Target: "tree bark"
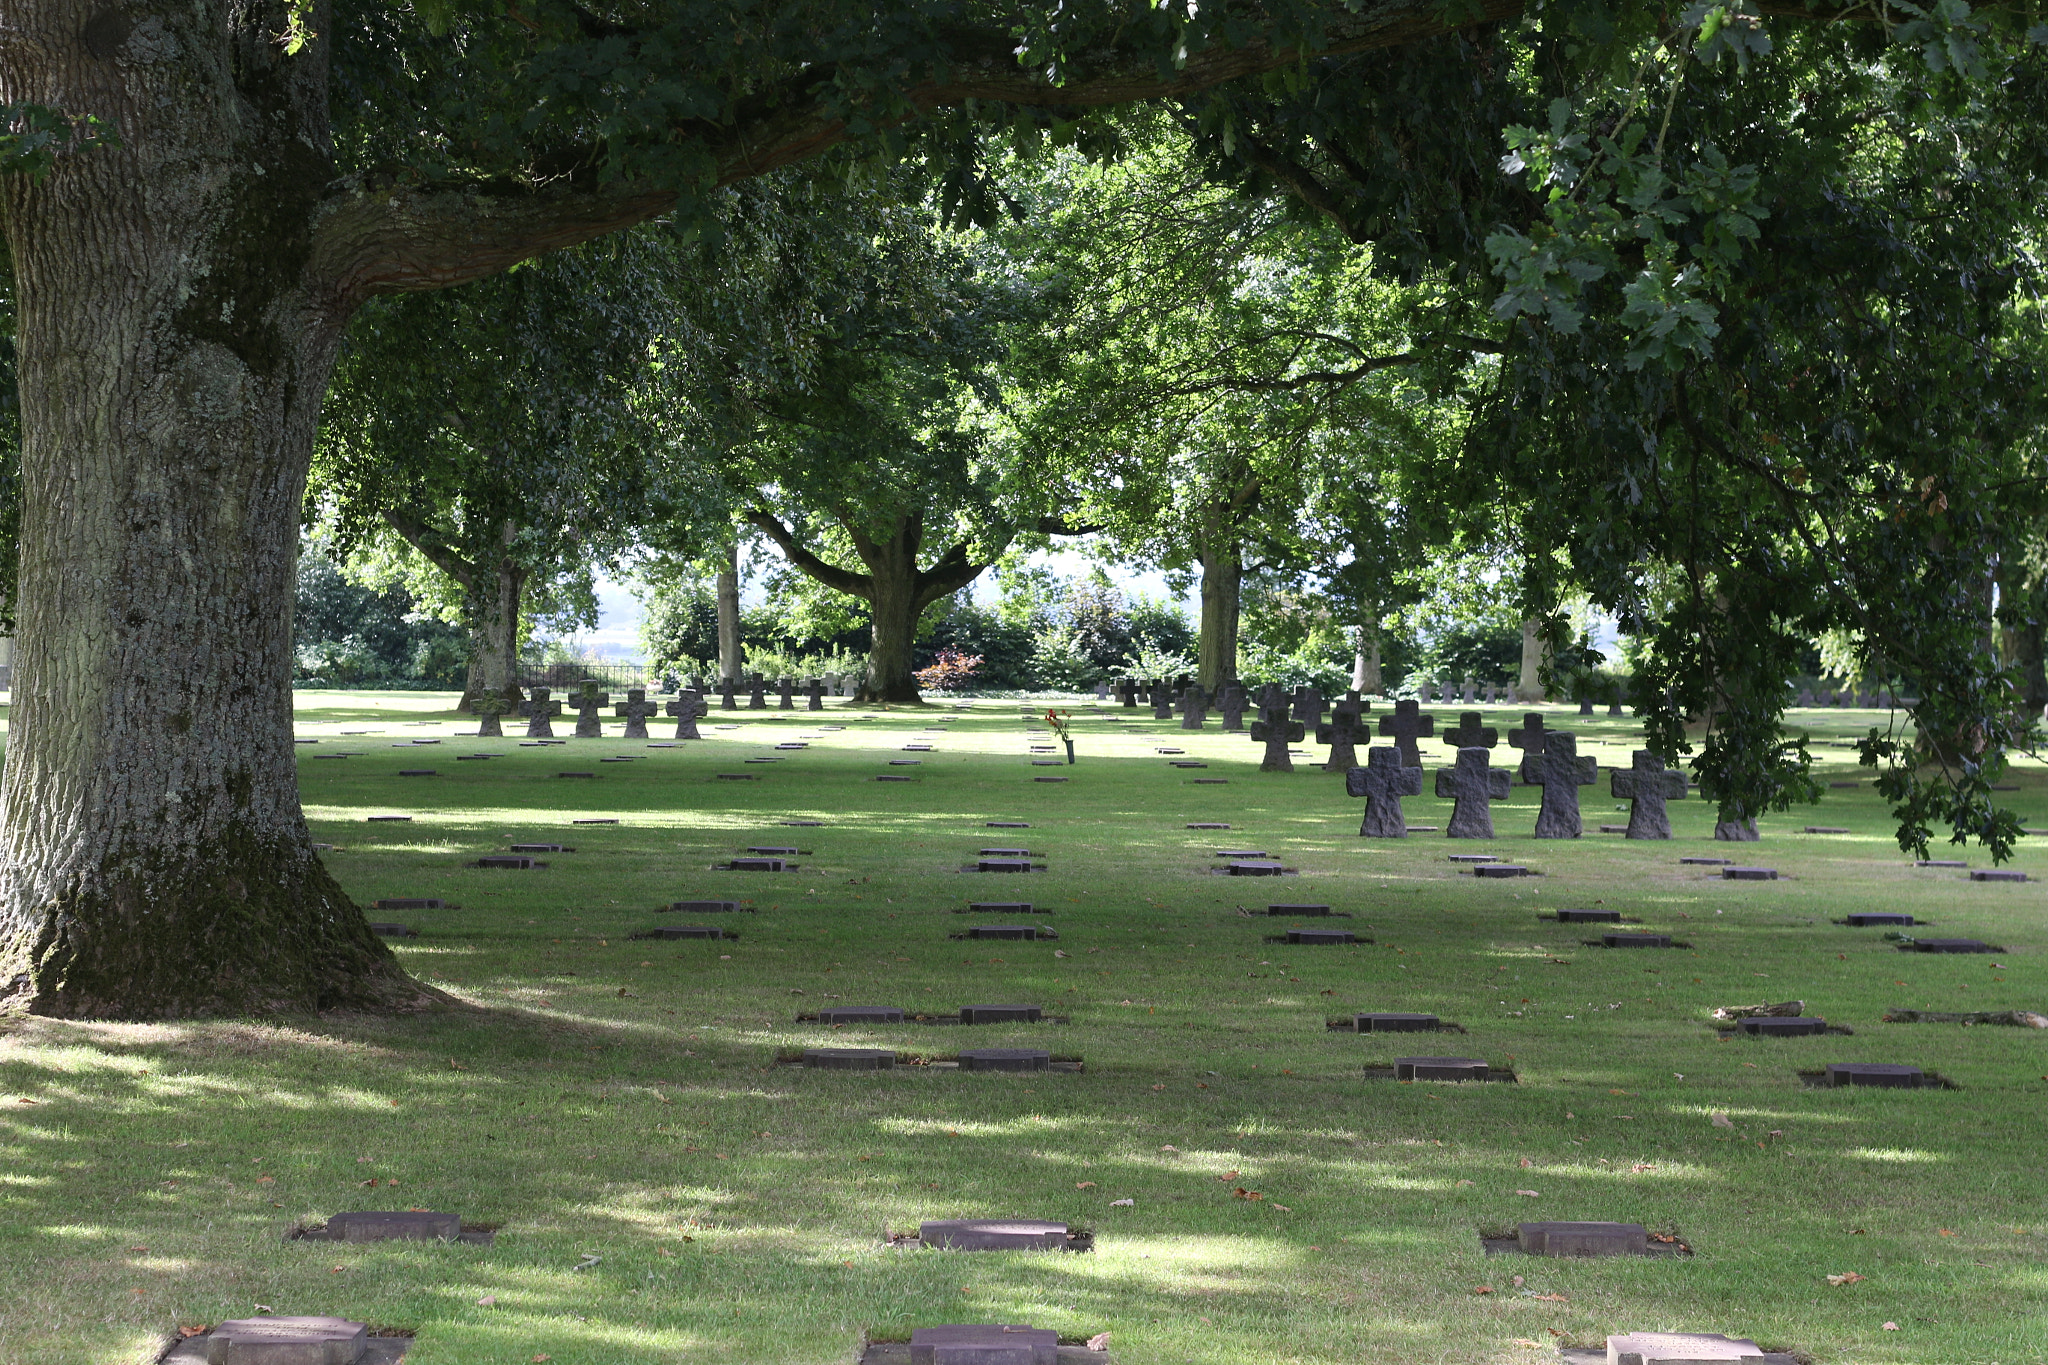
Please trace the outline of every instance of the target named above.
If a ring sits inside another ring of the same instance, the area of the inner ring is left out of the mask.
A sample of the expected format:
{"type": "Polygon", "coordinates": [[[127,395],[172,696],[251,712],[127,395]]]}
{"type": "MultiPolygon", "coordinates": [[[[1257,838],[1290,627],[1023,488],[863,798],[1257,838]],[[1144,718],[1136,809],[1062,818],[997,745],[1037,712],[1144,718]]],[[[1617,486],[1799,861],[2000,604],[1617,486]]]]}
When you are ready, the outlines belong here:
{"type": "Polygon", "coordinates": [[[1522,623],[1522,644],[1520,669],[1516,692],[1517,699],[1524,702],[1544,703],[1547,697],[1540,673],[1547,652],[1540,630],[1540,623],[1532,618],[1522,623]]]}
{"type": "Polygon", "coordinates": [[[736,542],[726,548],[720,570],[716,578],[716,607],[718,626],[719,665],[721,678],[738,683],[744,663],[744,649],[741,634],[739,605],[738,546],[736,542]]]}
{"type": "Polygon", "coordinates": [[[1381,665],[1381,641],[1377,621],[1369,625],[1361,625],[1358,629],[1351,689],[1363,696],[1381,695],[1384,688],[1381,665]]]}
{"type": "Polygon", "coordinates": [[[497,523],[498,551],[484,563],[463,557],[446,535],[404,510],[386,509],[384,519],[406,541],[464,589],[466,613],[470,621],[470,655],[464,693],[456,709],[472,713],[479,698],[488,694],[517,700],[519,627],[524,588],[531,575],[510,553],[520,530],[509,518],[497,523]]]}
{"type": "Polygon", "coordinates": [[[290,679],[294,552],[314,428],[344,315],[307,286],[316,200],[329,178],[325,59],[316,51],[288,59],[273,38],[284,15],[237,6],[169,7],[140,20],[59,0],[11,4],[0,54],[0,102],[28,101],[102,117],[121,130],[122,146],[63,156],[45,180],[0,180],[17,287],[23,481],[19,650],[9,749],[0,788],[0,989],[9,1007],[65,1017],[147,1018],[425,1002],[312,851],[296,788],[290,679]]]}
{"type": "Polygon", "coordinates": [[[2042,584],[2032,580],[2019,556],[2011,553],[2000,559],[1998,578],[1999,609],[2011,622],[2000,627],[2001,656],[2006,666],[2017,672],[2020,708],[2026,718],[2040,719],[2048,702],[2048,670],[2044,670],[2044,657],[2048,657],[2042,618],[2042,584]]]}
{"type": "Polygon", "coordinates": [[[1213,697],[1229,682],[1236,681],[1243,567],[1240,547],[1234,538],[1206,537],[1198,550],[1202,571],[1201,594],[1201,616],[1198,641],[1197,676],[1206,693],[1213,697]]]}

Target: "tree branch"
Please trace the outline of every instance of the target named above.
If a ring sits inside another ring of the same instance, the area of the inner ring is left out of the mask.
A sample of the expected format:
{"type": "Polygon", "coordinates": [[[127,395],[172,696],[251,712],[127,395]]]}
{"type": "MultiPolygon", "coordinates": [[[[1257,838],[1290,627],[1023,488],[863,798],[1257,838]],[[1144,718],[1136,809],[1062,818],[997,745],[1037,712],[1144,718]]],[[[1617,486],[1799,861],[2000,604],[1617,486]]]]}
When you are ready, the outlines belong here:
{"type": "Polygon", "coordinates": [[[764,511],[752,510],[744,514],[747,521],[770,538],[781,551],[788,562],[802,572],[834,590],[865,600],[872,600],[874,579],[867,575],[857,574],[826,562],[797,543],[793,535],[779,519],[764,511]]]}
{"type": "Polygon", "coordinates": [[[462,558],[444,535],[408,512],[386,509],[382,515],[388,525],[432,563],[466,589],[472,589],[478,566],[462,558]]]}

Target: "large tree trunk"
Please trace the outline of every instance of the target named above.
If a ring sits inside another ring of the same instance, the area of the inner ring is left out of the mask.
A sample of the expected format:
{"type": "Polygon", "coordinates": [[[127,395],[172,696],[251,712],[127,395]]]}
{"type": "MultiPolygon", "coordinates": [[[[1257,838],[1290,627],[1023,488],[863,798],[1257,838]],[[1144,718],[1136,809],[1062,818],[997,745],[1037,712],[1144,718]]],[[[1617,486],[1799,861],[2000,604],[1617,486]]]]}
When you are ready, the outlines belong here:
{"type": "MultiPolygon", "coordinates": [[[[916,704],[922,700],[913,668],[915,635],[926,601],[920,597],[915,548],[906,555],[886,553],[867,560],[872,584],[867,597],[871,618],[871,644],[867,677],[856,694],[855,701],[916,704]]],[[[885,551],[903,549],[900,535],[883,547],[885,551]]]]}
{"type": "Polygon", "coordinates": [[[716,579],[716,608],[718,621],[719,665],[721,679],[738,682],[744,663],[743,643],[741,637],[739,607],[738,547],[736,543],[726,548],[723,562],[716,579]]]}
{"type": "Polygon", "coordinates": [[[1357,628],[1351,689],[1362,696],[1381,695],[1384,687],[1382,674],[1381,641],[1378,622],[1357,628]]]}
{"type": "Polygon", "coordinates": [[[1546,647],[1540,632],[1540,623],[1532,618],[1523,622],[1520,670],[1516,691],[1517,700],[1541,703],[1547,699],[1540,671],[1546,656],[1546,647]]]}
{"type": "Polygon", "coordinates": [[[131,43],[126,12],[52,0],[17,0],[0,53],[0,102],[33,101],[111,120],[123,146],[63,156],[41,184],[19,175],[0,181],[17,286],[23,473],[19,654],[4,780],[4,859],[0,859],[0,976],[10,1006],[58,1016],[134,1018],[381,1005],[423,998],[314,854],[297,800],[290,686],[294,552],[313,433],[342,318],[304,287],[316,201],[329,179],[324,60],[285,57],[275,38],[284,14],[223,5],[152,10],[150,42],[131,43]]]}
{"type": "Polygon", "coordinates": [[[1223,543],[1205,538],[1198,557],[1202,568],[1201,615],[1198,644],[1197,679],[1211,697],[1237,678],[1237,658],[1243,569],[1240,548],[1234,539],[1223,543]]]}
{"type": "MultiPolygon", "coordinates": [[[[525,568],[508,556],[500,558],[488,580],[477,585],[487,595],[478,605],[476,636],[480,668],[473,668],[471,677],[480,686],[477,695],[511,696],[519,683],[519,644],[523,594],[529,575],[525,568]]],[[[508,525],[507,540],[513,534],[508,525]]]]}
{"type": "Polygon", "coordinates": [[[2039,720],[2048,704],[2048,671],[2044,671],[2044,656],[2048,656],[2042,618],[2042,585],[2032,580],[2019,556],[2010,553],[2001,558],[1998,575],[1999,608],[2011,621],[2000,628],[2001,661],[2017,674],[2020,707],[2025,718],[2039,720]]]}

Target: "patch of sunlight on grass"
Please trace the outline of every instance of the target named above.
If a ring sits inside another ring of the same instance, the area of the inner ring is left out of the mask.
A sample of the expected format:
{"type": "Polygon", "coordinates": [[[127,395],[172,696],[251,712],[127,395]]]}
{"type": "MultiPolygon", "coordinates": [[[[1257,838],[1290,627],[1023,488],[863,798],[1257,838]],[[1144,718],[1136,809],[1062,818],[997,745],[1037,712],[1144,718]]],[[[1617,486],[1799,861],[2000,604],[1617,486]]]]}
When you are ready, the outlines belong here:
{"type": "Polygon", "coordinates": [[[28,1187],[43,1187],[56,1183],[52,1177],[42,1176],[31,1176],[14,1173],[0,1173],[0,1185],[28,1187]]]}
{"type": "Polygon", "coordinates": [[[1842,1125],[1852,1124],[1864,1121],[1853,1115],[1721,1106],[1712,1104],[1672,1105],[1666,1107],[1666,1112],[1693,1116],[1705,1120],[1713,1112],[1725,1113],[1732,1119],[1748,1118],[1768,1120],[1774,1122],[1828,1123],[1842,1125]]]}
{"type": "Polygon", "coordinates": [[[1438,1231],[1418,1228],[1393,1229],[1389,1228],[1340,1234],[1336,1240],[1343,1243],[1376,1248],[1413,1250],[1427,1247],[1440,1256],[1441,1235],[1438,1231]]]}
{"type": "Polygon", "coordinates": [[[1034,1115],[1005,1122],[965,1120],[884,1118],[874,1121],[878,1130],[905,1137],[926,1136],[1000,1137],[1023,1132],[1098,1132],[1125,1125],[1127,1121],[1114,1119],[1105,1115],[1072,1115],[1056,1117],[1034,1115]]]}
{"type": "Polygon", "coordinates": [[[1904,1148],[1880,1148],[1864,1147],[1845,1150],[1844,1154],[1853,1158],[1877,1162],[1901,1164],[1930,1164],[1946,1162],[1952,1158],[1947,1154],[1904,1148]]]}
{"type": "Polygon", "coordinates": [[[483,950],[478,947],[436,946],[430,947],[414,946],[408,941],[403,941],[393,946],[403,950],[414,956],[425,957],[459,956],[464,957],[483,956],[483,950]]]}

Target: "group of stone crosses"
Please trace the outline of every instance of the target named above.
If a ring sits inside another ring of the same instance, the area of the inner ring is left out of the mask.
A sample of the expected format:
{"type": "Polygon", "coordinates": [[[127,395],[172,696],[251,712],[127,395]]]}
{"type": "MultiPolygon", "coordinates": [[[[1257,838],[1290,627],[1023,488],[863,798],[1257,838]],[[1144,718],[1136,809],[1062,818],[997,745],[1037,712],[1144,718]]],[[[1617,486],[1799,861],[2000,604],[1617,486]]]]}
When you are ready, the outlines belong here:
{"type": "MultiPolygon", "coordinates": [[[[645,688],[627,688],[624,699],[616,704],[593,682],[587,681],[569,695],[565,708],[576,713],[575,738],[604,738],[602,708],[612,704],[614,717],[625,720],[624,739],[649,739],[647,721],[659,713],[677,719],[676,739],[702,739],[696,722],[709,712],[704,695],[693,687],[660,707],[648,699],[645,688]]],[[[538,686],[528,689],[530,695],[516,704],[504,696],[487,695],[476,700],[475,707],[480,718],[479,737],[503,737],[501,717],[514,711],[527,720],[526,739],[554,738],[553,720],[564,713],[565,702],[553,699],[551,688],[538,686]]]]}
{"type": "MultiPolygon", "coordinates": [[[[1154,720],[1171,721],[1178,712],[1183,730],[1197,731],[1205,729],[1209,713],[1212,709],[1218,712],[1224,732],[1239,732],[1245,729],[1242,717],[1249,700],[1241,684],[1232,681],[1212,698],[1198,682],[1184,676],[1174,680],[1158,679],[1147,680],[1125,679],[1115,684],[1115,695],[1125,708],[1136,708],[1141,700],[1152,707],[1154,720]]],[[[1107,697],[1108,684],[1098,685],[1098,696],[1107,697]]]]}

